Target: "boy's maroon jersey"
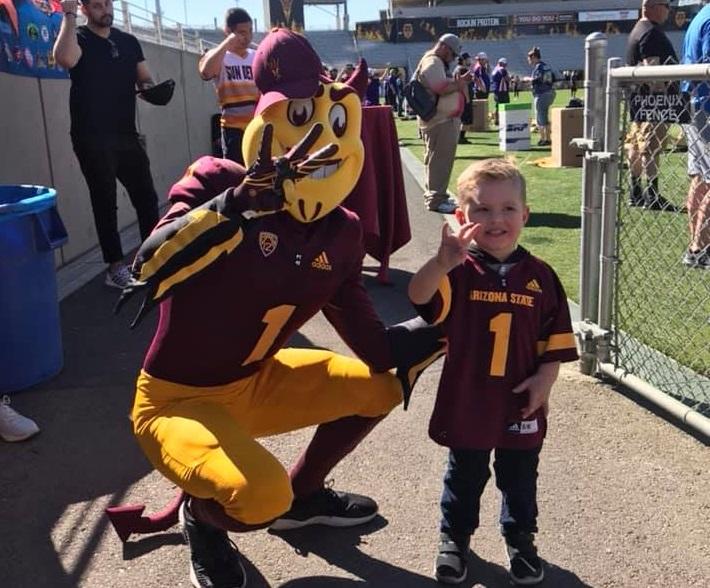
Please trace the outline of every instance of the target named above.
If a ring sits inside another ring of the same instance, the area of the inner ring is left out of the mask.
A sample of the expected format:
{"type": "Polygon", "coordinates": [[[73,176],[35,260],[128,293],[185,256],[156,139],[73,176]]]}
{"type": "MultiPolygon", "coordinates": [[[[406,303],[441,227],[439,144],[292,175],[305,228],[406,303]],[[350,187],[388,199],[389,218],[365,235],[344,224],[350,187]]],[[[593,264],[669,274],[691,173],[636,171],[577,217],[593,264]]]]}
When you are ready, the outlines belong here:
{"type": "Polygon", "coordinates": [[[512,388],[536,372],[541,363],[574,361],[577,355],[565,292],[554,271],[545,263],[520,247],[506,262],[508,270],[503,277],[486,264],[484,254],[469,254],[465,262],[446,275],[432,301],[418,308],[428,322],[440,322],[450,342],[429,430],[433,440],[448,447],[482,449],[499,447],[524,449],[541,446],[546,430],[546,422],[542,409],[522,421],[519,412],[527,403],[527,393],[513,394],[512,388]]]}
{"type": "MultiPolygon", "coordinates": [[[[384,326],[377,316],[361,279],[361,267],[364,254],[361,225],[355,214],[341,207],[320,220],[307,224],[299,223],[288,213],[278,213],[244,222],[244,237],[232,253],[218,259],[161,303],[159,324],[143,366],[150,375],[173,382],[197,386],[220,385],[256,373],[264,359],[273,356],[306,321],[321,309],[350,348],[375,371],[385,371],[394,365],[384,326]]],[[[181,215],[215,195],[212,186],[229,184],[230,170],[218,169],[206,158],[187,180],[179,183],[170,195],[174,205],[165,220],[181,215]]]]}

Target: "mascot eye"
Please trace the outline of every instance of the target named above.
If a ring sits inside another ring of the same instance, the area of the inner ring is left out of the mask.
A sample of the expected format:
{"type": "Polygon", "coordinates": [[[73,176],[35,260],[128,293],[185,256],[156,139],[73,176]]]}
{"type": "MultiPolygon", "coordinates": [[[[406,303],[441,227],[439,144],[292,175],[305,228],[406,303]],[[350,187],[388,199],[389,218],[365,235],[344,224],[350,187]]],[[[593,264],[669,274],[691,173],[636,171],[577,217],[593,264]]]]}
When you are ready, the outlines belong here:
{"type": "Polygon", "coordinates": [[[329,116],[329,121],[334,133],[337,137],[341,137],[344,135],[347,128],[347,114],[346,110],[342,104],[336,104],[330,109],[329,116]]]}
{"type": "Polygon", "coordinates": [[[290,123],[295,126],[301,126],[307,123],[312,117],[314,113],[314,101],[311,99],[302,99],[298,100],[291,100],[288,106],[287,117],[290,123]]]}

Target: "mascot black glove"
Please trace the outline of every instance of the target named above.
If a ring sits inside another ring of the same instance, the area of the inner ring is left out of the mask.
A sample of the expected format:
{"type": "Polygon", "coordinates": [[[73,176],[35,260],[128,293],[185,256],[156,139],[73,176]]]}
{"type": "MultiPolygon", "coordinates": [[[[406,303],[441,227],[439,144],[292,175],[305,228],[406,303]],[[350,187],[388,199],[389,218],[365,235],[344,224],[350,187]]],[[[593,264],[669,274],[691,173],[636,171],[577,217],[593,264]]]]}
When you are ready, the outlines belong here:
{"type": "Polygon", "coordinates": [[[402,385],[403,395],[403,409],[407,410],[413,388],[422,372],[437,359],[446,352],[447,342],[444,334],[439,325],[430,325],[418,317],[407,321],[393,325],[387,328],[387,333],[396,370],[396,375],[402,385]]]}

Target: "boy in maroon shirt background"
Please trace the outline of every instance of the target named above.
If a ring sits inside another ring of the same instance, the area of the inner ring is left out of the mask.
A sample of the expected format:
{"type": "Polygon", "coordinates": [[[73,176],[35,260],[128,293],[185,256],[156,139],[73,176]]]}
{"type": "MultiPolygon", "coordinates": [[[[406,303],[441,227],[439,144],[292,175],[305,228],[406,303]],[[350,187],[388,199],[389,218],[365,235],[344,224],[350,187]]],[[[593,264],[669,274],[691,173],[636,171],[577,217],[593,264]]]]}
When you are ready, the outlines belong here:
{"type": "Polygon", "coordinates": [[[510,576],[514,583],[529,585],[541,582],[545,574],[533,540],[537,527],[536,483],[540,449],[546,432],[546,418],[551,388],[558,375],[560,363],[578,358],[565,293],[553,269],[517,244],[519,236],[529,216],[524,178],[513,162],[502,159],[490,159],[473,164],[462,173],[457,182],[458,208],[455,214],[462,227],[455,233],[445,224],[438,252],[414,275],[409,287],[409,296],[427,322],[440,324],[447,336],[449,345],[429,429],[430,437],[450,450],[441,503],[441,537],[435,575],[440,582],[454,584],[465,580],[470,538],[479,524],[480,497],[490,476],[489,463],[491,450],[495,450],[496,484],[502,494],[500,522],[510,561],[510,576]]]}

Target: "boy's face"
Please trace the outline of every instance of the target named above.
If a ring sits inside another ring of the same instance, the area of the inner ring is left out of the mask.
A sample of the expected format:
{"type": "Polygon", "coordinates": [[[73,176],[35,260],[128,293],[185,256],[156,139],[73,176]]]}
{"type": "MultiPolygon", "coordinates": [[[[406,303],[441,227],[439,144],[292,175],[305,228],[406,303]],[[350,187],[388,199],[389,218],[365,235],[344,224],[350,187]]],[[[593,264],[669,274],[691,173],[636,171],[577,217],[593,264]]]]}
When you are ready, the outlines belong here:
{"type": "Polygon", "coordinates": [[[469,222],[480,225],[474,240],[477,246],[501,261],[507,258],[517,247],[519,236],[529,217],[529,208],[522,202],[519,183],[513,180],[493,181],[489,180],[481,183],[472,193],[466,194],[465,200],[455,212],[457,220],[462,224],[469,222]]]}

